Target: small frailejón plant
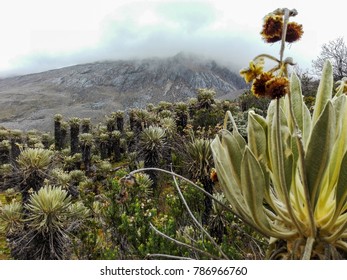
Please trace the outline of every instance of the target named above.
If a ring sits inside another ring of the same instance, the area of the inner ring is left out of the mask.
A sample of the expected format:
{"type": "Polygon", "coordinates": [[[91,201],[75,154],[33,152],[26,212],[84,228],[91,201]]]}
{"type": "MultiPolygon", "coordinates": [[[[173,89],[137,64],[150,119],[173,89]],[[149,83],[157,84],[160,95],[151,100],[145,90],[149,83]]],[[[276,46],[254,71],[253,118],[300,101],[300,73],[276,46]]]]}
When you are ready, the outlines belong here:
{"type": "Polygon", "coordinates": [[[27,202],[32,191],[37,191],[42,188],[44,184],[44,180],[48,178],[50,169],[51,169],[53,161],[53,151],[47,150],[40,148],[28,148],[21,151],[21,153],[18,157],[15,167],[16,172],[11,175],[12,179],[8,181],[14,184],[12,187],[18,185],[20,191],[22,195],[23,204],[27,202]]]}
{"type": "MultiPolygon", "coordinates": [[[[143,157],[144,161],[144,167],[149,168],[158,167],[163,156],[163,149],[166,144],[165,139],[165,130],[158,126],[151,126],[143,130],[143,131],[140,135],[140,153],[143,157]]],[[[148,171],[148,174],[153,182],[153,189],[157,189],[157,185],[158,181],[157,174],[153,171],[148,171]]]]}
{"type": "Polygon", "coordinates": [[[16,201],[12,201],[11,203],[0,208],[0,218],[5,224],[5,230],[11,251],[11,255],[14,259],[29,260],[54,260],[69,259],[72,253],[71,244],[75,234],[81,229],[83,222],[89,214],[88,210],[84,206],[81,202],[72,202],[72,198],[60,187],[46,186],[31,195],[27,203],[23,205],[16,201]]]}
{"type": "MultiPolygon", "coordinates": [[[[185,151],[187,155],[189,172],[192,174],[192,178],[199,181],[203,186],[204,190],[211,195],[213,194],[213,188],[214,184],[210,177],[211,170],[212,166],[212,155],[210,145],[211,142],[210,139],[199,138],[195,138],[192,134],[189,142],[185,143],[185,151]]],[[[205,196],[204,201],[204,212],[202,216],[202,224],[207,225],[209,221],[209,217],[211,213],[212,207],[212,200],[210,196],[205,196]]]]}
{"type": "Polygon", "coordinates": [[[294,72],[289,79],[287,68],[292,62],[291,58],[283,59],[285,44],[297,41],[303,33],[302,26],[294,22],[289,22],[289,18],[297,14],[295,10],[279,9],[265,17],[262,34],[265,41],[269,43],[281,41],[280,60],[268,55],[259,55],[250,63],[250,67],[240,72],[248,82],[253,82],[252,91],[256,96],[272,98],[265,118],[251,111],[248,115],[247,143],[240,134],[231,113],[227,113],[224,124],[224,128],[211,144],[216,169],[221,187],[235,214],[245,222],[269,238],[271,244],[268,257],[276,259],[329,259],[344,258],[347,250],[347,112],[346,80],[342,80],[336,94],[332,97],[333,87],[332,65],[327,60],[322,75],[316,98],[316,102],[312,117],[303,100],[300,81],[294,72]],[[268,71],[263,69],[265,59],[275,60],[278,66],[268,71]],[[227,130],[229,118],[232,124],[232,131],[227,130]]]}
{"type": "Polygon", "coordinates": [[[72,156],[77,153],[79,152],[79,143],[80,125],[80,119],[75,117],[69,120],[70,126],[70,151],[72,156]]]}

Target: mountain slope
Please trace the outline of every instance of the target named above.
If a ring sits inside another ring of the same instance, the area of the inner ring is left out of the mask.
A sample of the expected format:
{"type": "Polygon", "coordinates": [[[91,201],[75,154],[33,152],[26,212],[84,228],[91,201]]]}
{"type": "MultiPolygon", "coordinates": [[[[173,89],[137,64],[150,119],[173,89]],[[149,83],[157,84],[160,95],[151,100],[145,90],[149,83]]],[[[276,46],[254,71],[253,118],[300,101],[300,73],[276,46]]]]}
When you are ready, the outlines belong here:
{"type": "Polygon", "coordinates": [[[0,80],[0,124],[10,128],[51,130],[54,114],[60,113],[67,117],[75,116],[80,117],[91,117],[93,122],[101,120],[108,112],[135,107],[145,107],[147,103],[156,103],[163,100],[172,102],[183,101],[196,96],[196,88],[213,88],[218,96],[227,96],[234,99],[240,92],[236,90],[245,87],[242,79],[225,67],[219,66],[216,62],[199,58],[195,56],[180,53],[173,57],[164,59],[125,60],[119,61],[99,62],[73,66],[45,72],[9,78],[0,80]]]}

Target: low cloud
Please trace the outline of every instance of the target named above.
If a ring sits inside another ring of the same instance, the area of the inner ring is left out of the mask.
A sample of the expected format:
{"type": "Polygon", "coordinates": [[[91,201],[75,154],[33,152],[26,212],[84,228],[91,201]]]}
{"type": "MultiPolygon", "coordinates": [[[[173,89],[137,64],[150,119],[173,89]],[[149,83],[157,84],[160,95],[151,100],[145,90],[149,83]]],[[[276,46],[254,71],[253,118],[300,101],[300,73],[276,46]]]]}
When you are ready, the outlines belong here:
{"type": "Polygon", "coordinates": [[[68,50],[51,52],[47,50],[29,53],[12,61],[12,70],[0,74],[2,76],[6,75],[23,74],[33,72],[38,72],[72,65],[97,61],[108,60],[172,56],[181,51],[205,56],[236,69],[247,66],[248,61],[261,52],[268,52],[268,47],[261,43],[258,34],[247,34],[248,30],[242,31],[242,27],[223,25],[222,18],[213,4],[206,2],[188,2],[154,3],[141,2],[137,5],[131,4],[125,5],[112,12],[101,21],[98,31],[99,33],[97,43],[84,46],[77,50],[68,50]]]}

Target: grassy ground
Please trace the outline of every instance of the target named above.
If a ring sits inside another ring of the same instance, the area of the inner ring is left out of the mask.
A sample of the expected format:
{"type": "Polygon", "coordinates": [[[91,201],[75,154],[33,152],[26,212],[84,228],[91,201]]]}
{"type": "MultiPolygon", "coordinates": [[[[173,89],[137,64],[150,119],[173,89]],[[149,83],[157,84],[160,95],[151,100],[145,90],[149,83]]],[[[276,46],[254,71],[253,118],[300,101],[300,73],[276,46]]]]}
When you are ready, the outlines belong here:
{"type": "MultiPolygon", "coordinates": [[[[0,260],[5,260],[10,259],[10,253],[7,244],[5,235],[0,231],[0,260]]],[[[1,194],[0,192],[0,202],[3,204],[7,203],[6,202],[4,194],[1,194]]],[[[1,224],[2,222],[1,218],[0,221],[0,229],[1,229],[3,225],[1,224]]]]}

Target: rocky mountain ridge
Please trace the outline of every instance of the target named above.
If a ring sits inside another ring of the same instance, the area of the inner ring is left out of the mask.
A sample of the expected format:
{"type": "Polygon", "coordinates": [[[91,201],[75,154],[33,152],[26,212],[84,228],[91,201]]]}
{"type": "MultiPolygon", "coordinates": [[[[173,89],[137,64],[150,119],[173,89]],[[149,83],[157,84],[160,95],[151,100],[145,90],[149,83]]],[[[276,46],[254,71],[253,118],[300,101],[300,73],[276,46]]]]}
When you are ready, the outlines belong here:
{"type": "Polygon", "coordinates": [[[197,88],[211,88],[215,90],[218,97],[228,96],[229,99],[235,98],[239,94],[238,90],[245,87],[243,80],[236,74],[226,67],[221,66],[214,61],[180,53],[170,58],[157,58],[138,60],[125,60],[98,62],[74,66],[33,74],[8,78],[0,80],[0,125],[11,128],[26,130],[30,129],[51,130],[54,114],[60,113],[68,117],[90,117],[93,122],[102,120],[105,115],[113,111],[137,107],[144,107],[149,103],[156,103],[160,101],[168,101],[173,102],[184,101],[191,97],[195,97],[197,88]]]}

